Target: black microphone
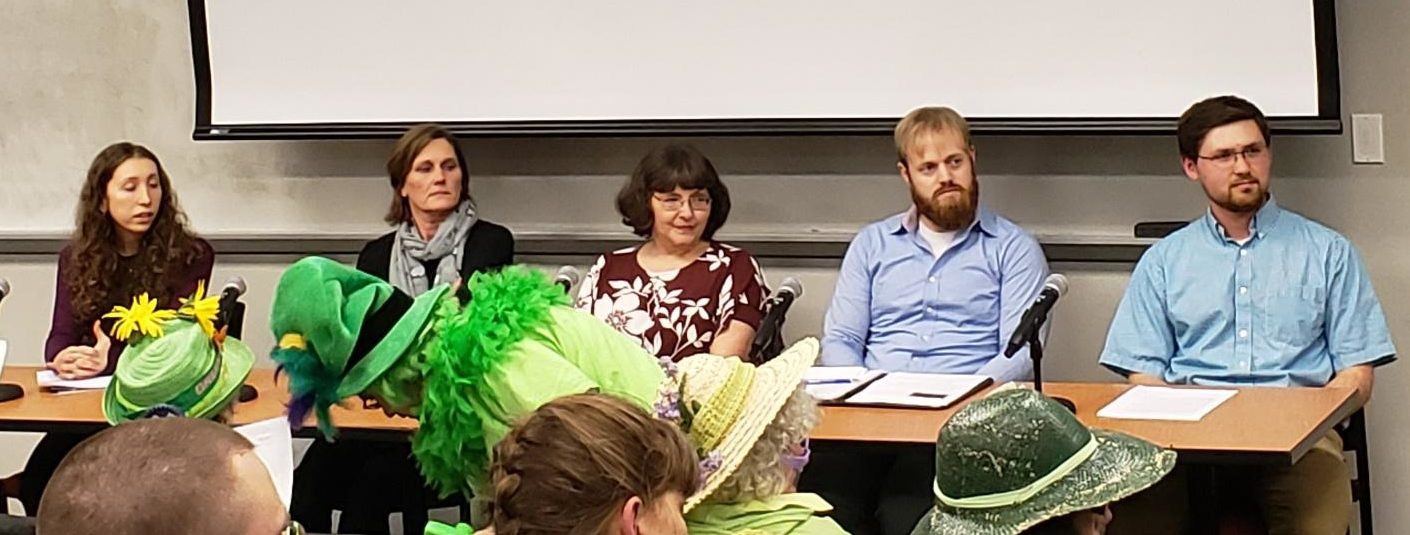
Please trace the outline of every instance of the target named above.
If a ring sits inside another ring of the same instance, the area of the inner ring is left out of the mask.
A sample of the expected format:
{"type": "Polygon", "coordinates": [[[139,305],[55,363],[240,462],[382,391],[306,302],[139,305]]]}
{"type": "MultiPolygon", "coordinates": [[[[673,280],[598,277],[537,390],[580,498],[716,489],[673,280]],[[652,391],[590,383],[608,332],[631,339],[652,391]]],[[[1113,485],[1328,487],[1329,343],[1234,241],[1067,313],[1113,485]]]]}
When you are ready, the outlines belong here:
{"type": "Polygon", "coordinates": [[[581,281],[581,273],[576,267],[569,265],[564,265],[558,269],[553,278],[554,283],[564,288],[565,292],[571,295],[573,288],[581,281]]]}
{"type": "Polygon", "coordinates": [[[243,323],[244,306],[239,302],[239,298],[247,291],[246,283],[242,277],[236,276],[227,280],[220,293],[219,306],[219,323],[217,327],[228,327],[227,335],[241,339],[243,323]]]}
{"type": "MultiPolygon", "coordinates": [[[[0,383],[0,402],[8,401],[22,397],[24,394],[23,388],[18,384],[6,383],[0,383]]],[[[9,281],[4,278],[0,278],[0,302],[11,292],[11,287],[9,281]]],[[[7,351],[8,351],[7,344],[4,340],[0,340],[0,370],[3,370],[7,351]]]]}
{"type": "Polygon", "coordinates": [[[1062,295],[1067,291],[1068,283],[1065,275],[1055,273],[1048,276],[1041,292],[1034,304],[1025,312],[1018,326],[1012,335],[1004,352],[1005,357],[1010,358],[1025,346],[1029,340],[1035,339],[1041,326],[1053,306],[1062,295]]]}
{"type": "Polygon", "coordinates": [[[803,287],[801,282],[793,277],[787,277],[765,302],[768,308],[752,341],[750,355],[752,360],[757,360],[761,357],[771,357],[765,349],[782,349],[769,347],[779,337],[782,324],[788,309],[795,300],[803,294],[803,287]]]}

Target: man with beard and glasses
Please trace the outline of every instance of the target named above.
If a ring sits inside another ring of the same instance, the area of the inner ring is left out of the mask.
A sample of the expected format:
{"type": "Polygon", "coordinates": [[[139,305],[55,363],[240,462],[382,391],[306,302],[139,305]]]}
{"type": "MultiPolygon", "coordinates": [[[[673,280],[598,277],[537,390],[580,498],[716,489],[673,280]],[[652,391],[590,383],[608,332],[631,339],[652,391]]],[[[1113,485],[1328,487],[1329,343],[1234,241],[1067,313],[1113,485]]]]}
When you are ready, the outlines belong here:
{"type": "MultiPolygon", "coordinates": [[[[1138,384],[1175,384],[1355,388],[1357,405],[1370,401],[1374,368],[1396,359],[1384,314],[1357,251],[1343,235],[1278,205],[1269,193],[1272,161],[1268,124],[1258,107],[1238,97],[1220,96],[1196,103],[1180,117],[1177,134],[1184,173],[1201,186],[1210,203],[1206,214],[1154,245],[1139,261],[1111,325],[1100,362],[1138,384]]],[[[1293,466],[1220,470],[1220,503],[1243,501],[1260,509],[1271,533],[1346,533],[1350,508],[1349,472],[1343,458],[1341,437],[1333,429],[1293,466]]],[[[1150,509],[1168,513],[1183,505],[1183,488],[1150,509]]],[[[1137,524],[1141,533],[1154,523],[1137,524]]]]}
{"type": "MultiPolygon", "coordinates": [[[[999,355],[1023,314],[1039,294],[1049,269],[1039,244],[1016,224],[988,210],[979,200],[979,185],[975,171],[975,151],[966,120],[950,108],[928,107],[912,110],[894,130],[899,174],[908,187],[914,205],[905,212],[865,227],[852,242],[844,259],[826,320],[820,363],[830,366],[861,366],[892,371],[989,375],[999,382],[1031,378],[1032,368],[1026,352],[1007,360],[999,355]]],[[[813,468],[803,473],[799,488],[818,493],[835,506],[833,518],[853,533],[908,533],[932,504],[933,458],[925,449],[901,450],[883,445],[833,443],[814,445],[813,468]]]]}

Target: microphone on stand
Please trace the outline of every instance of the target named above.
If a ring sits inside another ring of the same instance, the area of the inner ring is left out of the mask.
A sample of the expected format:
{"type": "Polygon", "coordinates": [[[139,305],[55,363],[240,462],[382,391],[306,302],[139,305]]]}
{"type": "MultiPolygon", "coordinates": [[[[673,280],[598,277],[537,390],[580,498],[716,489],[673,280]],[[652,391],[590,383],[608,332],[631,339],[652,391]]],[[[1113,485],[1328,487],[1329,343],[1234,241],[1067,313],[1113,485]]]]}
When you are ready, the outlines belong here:
{"type": "Polygon", "coordinates": [[[771,295],[765,301],[768,307],[765,315],[760,322],[759,328],[751,344],[750,360],[757,363],[761,363],[770,359],[778,354],[782,349],[781,329],[787,312],[793,302],[803,294],[803,287],[801,281],[793,277],[787,277],[771,295]]]}
{"type": "MultiPolygon", "coordinates": [[[[228,279],[221,290],[219,304],[219,327],[225,327],[227,335],[236,338],[242,338],[243,320],[246,306],[238,300],[248,290],[245,280],[239,276],[235,276],[228,279]]],[[[242,384],[239,390],[237,401],[241,403],[248,402],[258,397],[258,390],[250,384],[242,384]]]]}
{"type": "MultiPolygon", "coordinates": [[[[1032,361],[1034,377],[1034,386],[1036,391],[1043,393],[1042,374],[1043,344],[1041,338],[1042,328],[1053,306],[1067,292],[1068,282],[1064,274],[1050,274],[1045,281],[1044,286],[1035,302],[1024,314],[1010,339],[1004,352],[1005,358],[1011,358],[1026,345],[1029,349],[1029,356],[1032,361]]],[[[1075,413],[1077,408],[1072,401],[1061,397],[1048,396],[1075,413]]]]}
{"type": "Polygon", "coordinates": [[[569,265],[564,265],[558,269],[553,278],[553,282],[562,287],[567,294],[571,296],[574,287],[578,285],[581,280],[582,274],[576,267],[569,265]]]}
{"type": "MultiPolygon", "coordinates": [[[[0,383],[0,403],[23,397],[24,393],[23,389],[19,384],[9,383],[0,383]]],[[[8,280],[4,278],[0,278],[0,302],[11,293],[11,286],[8,280]]],[[[4,340],[0,340],[0,372],[3,371],[8,349],[8,343],[4,340]]]]}

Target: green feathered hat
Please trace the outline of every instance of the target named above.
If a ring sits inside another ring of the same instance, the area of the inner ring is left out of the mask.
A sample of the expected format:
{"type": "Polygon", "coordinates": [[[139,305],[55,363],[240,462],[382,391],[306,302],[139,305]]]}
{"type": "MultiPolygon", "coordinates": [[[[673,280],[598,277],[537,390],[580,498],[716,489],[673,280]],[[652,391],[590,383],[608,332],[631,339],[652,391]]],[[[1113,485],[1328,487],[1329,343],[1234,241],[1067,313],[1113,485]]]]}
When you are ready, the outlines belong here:
{"type": "Polygon", "coordinates": [[[276,288],[270,324],[278,345],[271,355],[289,379],[291,398],[288,417],[294,426],[302,425],[311,409],[317,414],[319,429],[327,436],[334,434],[329,409],[343,399],[363,392],[416,344],[436,305],[449,291],[449,285],[441,285],[413,299],[383,280],[326,258],[308,256],[285,269],[276,288]]]}

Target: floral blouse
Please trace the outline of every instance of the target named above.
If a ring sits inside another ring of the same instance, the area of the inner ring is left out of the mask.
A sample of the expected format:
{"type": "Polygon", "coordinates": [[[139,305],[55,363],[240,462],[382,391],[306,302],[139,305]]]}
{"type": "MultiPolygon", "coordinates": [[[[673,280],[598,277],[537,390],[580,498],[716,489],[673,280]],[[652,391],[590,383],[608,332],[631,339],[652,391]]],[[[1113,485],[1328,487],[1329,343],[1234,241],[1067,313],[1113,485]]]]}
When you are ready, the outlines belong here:
{"type": "Polygon", "coordinates": [[[658,356],[677,360],[694,354],[706,352],[715,338],[735,319],[758,330],[767,289],[762,272],[752,256],[741,249],[713,241],[707,250],[693,262],[681,268],[667,272],[649,273],[637,262],[638,245],[601,256],[591,268],[579,289],[576,306],[602,320],[621,332],[636,339],[646,350],[658,356]]]}

